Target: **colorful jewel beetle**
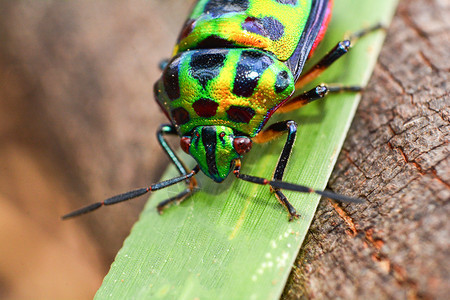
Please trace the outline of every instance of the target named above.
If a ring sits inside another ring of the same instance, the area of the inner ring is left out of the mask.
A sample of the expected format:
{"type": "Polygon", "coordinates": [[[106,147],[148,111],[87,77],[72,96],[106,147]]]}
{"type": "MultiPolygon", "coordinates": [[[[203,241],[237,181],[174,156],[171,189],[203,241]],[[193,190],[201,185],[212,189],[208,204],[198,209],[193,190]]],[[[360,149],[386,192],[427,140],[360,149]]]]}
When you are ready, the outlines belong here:
{"type": "Polygon", "coordinates": [[[325,191],[319,191],[303,186],[281,181],[295,140],[298,125],[293,121],[277,122],[263,129],[273,113],[291,111],[323,97],[329,92],[360,91],[360,87],[331,87],[320,85],[305,93],[295,93],[348,51],[350,41],[382,26],[378,25],[353,35],[351,39],[340,42],[314,66],[309,71],[302,73],[305,62],[323,37],[331,16],[332,0],[199,0],[181,32],[172,57],[164,66],[162,75],[154,87],[156,101],[172,123],[161,126],[157,133],[158,141],[177,168],[181,176],[109,198],[62,216],[66,219],[92,211],[102,206],[122,202],[185,180],[187,188],[178,195],[160,203],[157,208],[159,212],[174,202],[180,203],[196,190],[197,182],[193,176],[200,170],[216,182],[221,182],[232,172],[237,178],[257,184],[269,185],[277,198],[287,209],[291,220],[299,215],[283,194],[282,189],[322,195],[340,201],[357,202],[361,200],[325,191]],[[280,136],[287,133],[287,139],[271,180],[243,174],[240,170],[242,156],[250,150],[253,142],[262,143],[280,136]],[[190,172],[166,142],[165,135],[179,135],[181,148],[196,160],[197,164],[190,172]]]}

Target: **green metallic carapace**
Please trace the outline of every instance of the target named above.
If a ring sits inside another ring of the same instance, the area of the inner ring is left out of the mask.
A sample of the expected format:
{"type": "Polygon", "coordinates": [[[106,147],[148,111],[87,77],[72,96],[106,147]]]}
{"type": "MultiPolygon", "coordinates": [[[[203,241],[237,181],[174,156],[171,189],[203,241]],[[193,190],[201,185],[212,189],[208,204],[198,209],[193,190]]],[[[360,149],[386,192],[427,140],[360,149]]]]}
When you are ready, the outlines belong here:
{"type": "Polygon", "coordinates": [[[174,50],[174,55],[165,68],[162,77],[155,84],[155,97],[158,103],[182,139],[183,149],[195,158],[203,172],[217,182],[223,181],[231,171],[234,161],[250,150],[252,137],[257,136],[270,117],[295,92],[295,83],[312,48],[314,42],[321,38],[319,32],[329,11],[331,2],[324,0],[199,0],[184,26],[174,50]],[[248,139],[247,147],[237,152],[232,141],[236,137],[248,139]],[[225,139],[232,142],[224,143],[219,134],[225,135],[225,139]],[[205,134],[209,135],[207,139],[198,138],[205,134]]]}
{"type": "Polygon", "coordinates": [[[218,1],[200,0],[187,21],[179,37],[179,41],[174,50],[174,55],[190,49],[220,47],[224,48],[237,47],[244,47],[261,49],[273,53],[279,60],[284,61],[290,57],[298,46],[301,34],[304,30],[311,10],[312,0],[285,1],[265,0],[218,1]]]}
{"type": "Polygon", "coordinates": [[[172,60],[166,68],[162,78],[156,83],[155,92],[158,102],[176,127],[180,135],[184,135],[192,131],[196,126],[205,125],[224,125],[251,137],[255,136],[277,105],[289,97],[294,92],[294,81],[291,73],[287,66],[270,54],[260,50],[243,48],[224,49],[194,50],[181,53],[172,60]]]}

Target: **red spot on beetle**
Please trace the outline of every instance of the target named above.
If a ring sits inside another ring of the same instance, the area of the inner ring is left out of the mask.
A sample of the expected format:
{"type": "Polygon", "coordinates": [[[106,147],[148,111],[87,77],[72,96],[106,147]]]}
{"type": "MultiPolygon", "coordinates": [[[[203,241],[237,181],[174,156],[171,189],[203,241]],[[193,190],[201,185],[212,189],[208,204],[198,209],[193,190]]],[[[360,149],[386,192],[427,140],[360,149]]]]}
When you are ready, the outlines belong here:
{"type": "Polygon", "coordinates": [[[204,98],[201,98],[193,103],[193,107],[198,116],[207,118],[210,117],[215,116],[217,109],[219,105],[215,102],[212,100],[204,98]]]}
{"type": "Polygon", "coordinates": [[[249,123],[255,114],[255,112],[252,108],[248,107],[236,106],[232,106],[227,110],[227,114],[229,119],[234,122],[241,123],[249,123]]]}
{"type": "Polygon", "coordinates": [[[190,120],[189,114],[187,110],[181,107],[180,107],[171,111],[171,116],[172,114],[173,119],[177,125],[182,125],[186,123],[190,120]]]}

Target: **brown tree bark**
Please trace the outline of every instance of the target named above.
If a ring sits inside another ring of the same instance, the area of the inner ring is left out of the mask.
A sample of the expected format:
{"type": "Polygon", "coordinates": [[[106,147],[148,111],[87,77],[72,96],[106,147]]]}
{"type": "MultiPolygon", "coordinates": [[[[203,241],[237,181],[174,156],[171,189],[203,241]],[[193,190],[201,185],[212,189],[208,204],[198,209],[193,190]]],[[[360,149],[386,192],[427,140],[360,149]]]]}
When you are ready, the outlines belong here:
{"type": "Polygon", "coordinates": [[[335,204],[323,198],[306,240],[299,255],[282,299],[336,299],[447,299],[450,292],[450,205],[449,125],[450,101],[449,77],[450,65],[450,7],[448,2],[435,0],[401,1],[372,78],[366,90],[329,184],[330,189],[344,194],[356,191],[369,202],[363,206],[335,204]]]}

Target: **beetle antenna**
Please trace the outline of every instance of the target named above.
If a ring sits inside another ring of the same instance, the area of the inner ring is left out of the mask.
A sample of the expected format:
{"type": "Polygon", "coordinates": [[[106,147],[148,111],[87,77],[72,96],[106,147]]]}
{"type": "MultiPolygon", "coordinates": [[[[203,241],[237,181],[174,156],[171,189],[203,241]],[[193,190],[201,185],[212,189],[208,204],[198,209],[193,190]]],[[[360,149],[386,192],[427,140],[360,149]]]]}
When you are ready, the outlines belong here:
{"type": "Polygon", "coordinates": [[[101,202],[94,203],[90,205],[86,206],[62,216],[61,219],[64,220],[79,216],[93,211],[103,206],[117,204],[117,203],[133,199],[149,192],[154,191],[165,188],[172,185],[190,178],[200,171],[198,164],[190,173],[164,181],[151,185],[151,186],[134,190],[111,197],[101,202]]]}
{"type": "Polygon", "coordinates": [[[237,163],[233,172],[236,177],[242,180],[257,184],[264,185],[269,185],[274,188],[276,188],[293,191],[304,193],[313,193],[333,199],[341,202],[356,203],[363,203],[364,200],[343,195],[332,192],[326,190],[322,191],[313,189],[309,187],[277,180],[270,180],[263,178],[244,174],[240,173],[240,164],[237,163]]]}

